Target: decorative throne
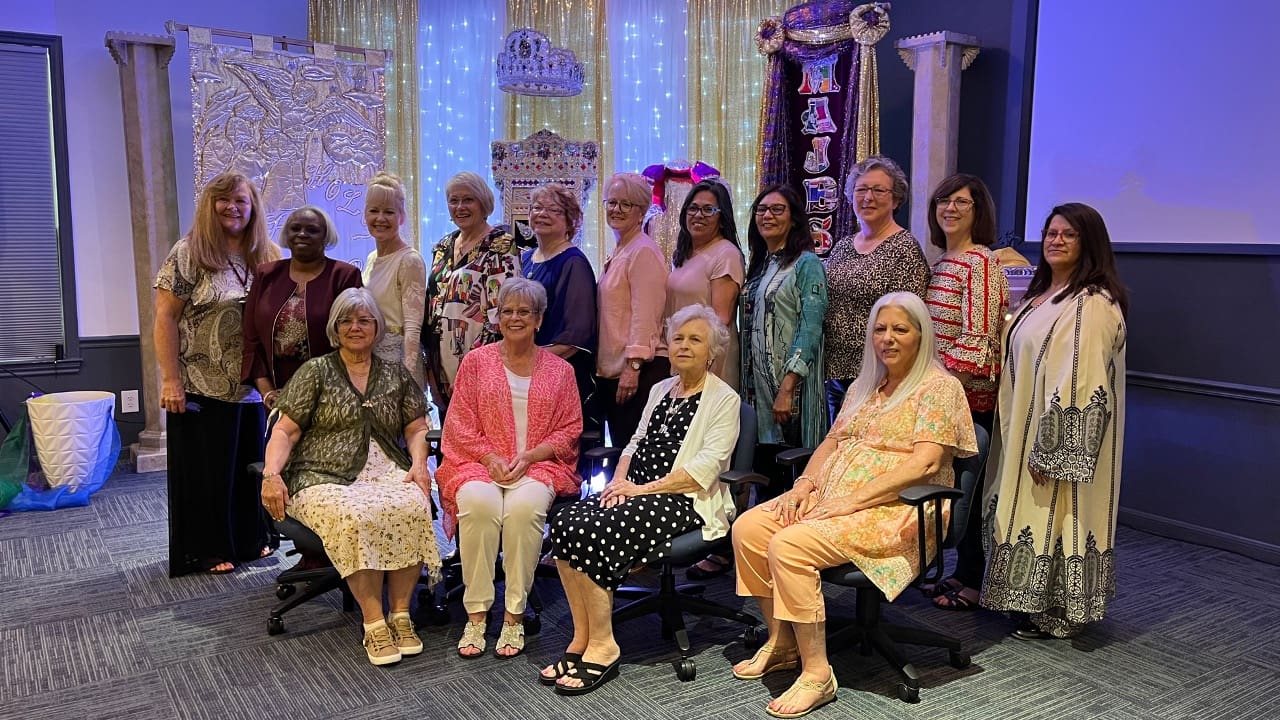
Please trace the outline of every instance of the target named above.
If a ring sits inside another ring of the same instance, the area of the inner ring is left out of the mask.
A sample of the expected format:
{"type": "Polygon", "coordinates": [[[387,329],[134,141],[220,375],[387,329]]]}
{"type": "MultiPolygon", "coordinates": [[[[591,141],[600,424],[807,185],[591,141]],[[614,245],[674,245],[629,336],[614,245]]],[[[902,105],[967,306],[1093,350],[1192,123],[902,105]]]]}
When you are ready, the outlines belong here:
{"type": "MultiPolygon", "coordinates": [[[[511,227],[519,245],[531,248],[535,243],[529,221],[530,196],[533,190],[544,183],[557,182],[577,193],[580,205],[585,209],[598,178],[599,145],[593,141],[568,140],[545,128],[519,141],[493,141],[491,145],[492,173],[504,210],[504,222],[511,227]]],[[[580,227],[574,243],[580,243],[582,231],[580,227]]]]}

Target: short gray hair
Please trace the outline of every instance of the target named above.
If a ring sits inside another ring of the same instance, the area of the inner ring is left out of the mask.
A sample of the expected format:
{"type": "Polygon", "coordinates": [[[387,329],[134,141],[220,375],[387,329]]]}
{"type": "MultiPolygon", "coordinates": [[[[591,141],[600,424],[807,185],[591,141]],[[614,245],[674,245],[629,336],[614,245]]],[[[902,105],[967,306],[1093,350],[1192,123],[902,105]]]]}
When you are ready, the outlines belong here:
{"type": "Polygon", "coordinates": [[[358,310],[365,310],[375,318],[377,329],[374,340],[375,345],[380,342],[386,331],[384,318],[372,293],[366,288],[359,288],[348,288],[339,294],[332,305],[329,317],[325,327],[328,340],[333,347],[339,347],[338,324],[358,310]]]}
{"type": "Polygon", "coordinates": [[[652,199],[652,189],[645,176],[632,172],[621,172],[613,174],[606,183],[604,197],[608,196],[610,191],[615,185],[619,186],[619,194],[623,200],[637,205],[643,210],[650,206],[652,199]]]}
{"type": "Polygon", "coordinates": [[[493,213],[495,205],[495,196],[484,179],[478,174],[468,171],[463,171],[456,174],[447,181],[445,187],[446,202],[453,189],[468,190],[476,199],[485,218],[493,213]]]}
{"type": "Polygon", "coordinates": [[[281,226],[278,233],[276,243],[280,247],[288,249],[288,226],[296,215],[303,212],[311,212],[317,215],[325,229],[325,248],[331,248],[337,245],[339,239],[336,227],[330,215],[322,209],[313,205],[307,205],[298,208],[292,212],[281,226]]]}
{"type": "Polygon", "coordinates": [[[536,281],[517,276],[505,279],[500,286],[497,299],[497,305],[499,313],[509,300],[522,300],[528,302],[536,314],[541,316],[545,313],[548,302],[546,291],[543,285],[536,281]]]}
{"type": "Polygon", "coordinates": [[[728,347],[730,338],[729,331],[712,307],[701,304],[693,304],[675,311],[667,322],[666,335],[667,344],[671,345],[671,339],[675,332],[689,322],[697,320],[705,321],[709,326],[711,331],[710,344],[711,359],[716,359],[724,355],[728,347]]]}
{"type": "Polygon", "coordinates": [[[854,187],[859,178],[873,170],[881,170],[891,177],[892,185],[891,190],[895,209],[905,202],[909,189],[906,174],[897,162],[883,155],[872,155],[855,165],[850,171],[845,186],[845,195],[850,203],[854,203],[854,187]]]}

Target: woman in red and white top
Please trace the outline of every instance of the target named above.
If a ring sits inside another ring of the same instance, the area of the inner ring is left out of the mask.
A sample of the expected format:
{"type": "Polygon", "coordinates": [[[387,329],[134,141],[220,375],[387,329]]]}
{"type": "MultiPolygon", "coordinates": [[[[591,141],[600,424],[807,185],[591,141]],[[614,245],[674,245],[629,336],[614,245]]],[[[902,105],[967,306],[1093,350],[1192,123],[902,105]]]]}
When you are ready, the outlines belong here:
{"type": "MultiPolygon", "coordinates": [[[[933,266],[925,299],[933,322],[938,349],[944,366],[962,382],[974,423],[991,431],[998,384],[1001,335],[1009,301],[1009,285],[998,260],[989,247],[997,240],[994,202],[987,187],[979,177],[961,173],[942,180],[933,194],[928,218],[931,244],[945,251],[933,266]]],[[[981,502],[970,504],[970,532],[966,533],[957,549],[957,565],[952,577],[925,589],[925,594],[934,597],[934,604],[943,609],[968,610],[976,608],[985,565],[981,540],[981,502]]],[[[983,496],[979,487],[974,497],[983,496]]]]}

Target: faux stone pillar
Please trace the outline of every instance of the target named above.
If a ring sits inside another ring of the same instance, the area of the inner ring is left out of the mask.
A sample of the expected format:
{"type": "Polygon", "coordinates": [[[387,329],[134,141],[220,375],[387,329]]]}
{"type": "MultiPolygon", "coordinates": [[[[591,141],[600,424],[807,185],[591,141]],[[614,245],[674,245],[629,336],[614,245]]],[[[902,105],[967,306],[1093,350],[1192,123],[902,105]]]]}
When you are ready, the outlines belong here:
{"type": "Polygon", "coordinates": [[[166,469],[166,443],[164,418],[159,406],[160,379],[153,336],[154,304],[152,281],[172,244],[180,235],[168,71],[167,66],[175,51],[174,37],[111,31],[106,34],[105,44],[118,65],[120,74],[135,266],[135,277],[144,387],[142,396],[146,427],[139,435],[139,442],[130,448],[137,472],[150,472],[166,469]]]}
{"type": "Polygon", "coordinates": [[[903,61],[915,74],[913,106],[913,130],[910,180],[911,190],[909,228],[922,244],[931,263],[942,253],[928,242],[928,216],[931,193],[940,181],[956,172],[959,118],[960,75],[978,55],[980,48],[977,37],[948,31],[937,32],[900,39],[895,45],[903,61]]]}

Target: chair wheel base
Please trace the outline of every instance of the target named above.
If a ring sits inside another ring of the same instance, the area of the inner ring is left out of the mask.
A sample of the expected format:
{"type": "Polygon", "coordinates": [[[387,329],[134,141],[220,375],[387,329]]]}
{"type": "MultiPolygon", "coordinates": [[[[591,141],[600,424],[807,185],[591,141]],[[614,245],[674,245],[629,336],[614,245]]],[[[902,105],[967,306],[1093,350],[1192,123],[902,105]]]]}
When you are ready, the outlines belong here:
{"type": "Polygon", "coordinates": [[[753,652],[759,649],[763,643],[760,633],[759,628],[755,627],[748,627],[743,635],[743,643],[746,650],[753,652]]]}
{"type": "Polygon", "coordinates": [[[524,629],[525,635],[534,635],[539,634],[542,628],[542,622],[539,615],[527,615],[523,618],[522,622],[524,629]]]}
{"type": "Polygon", "coordinates": [[[283,620],[281,617],[273,616],[269,618],[267,628],[268,634],[273,636],[281,634],[285,632],[283,620]]]}
{"type": "Polygon", "coordinates": [[[696,664],[692,659],[686,658],[682,658],[674,662],[677,678],[683,682],[692,682],[696,677],[696,664]]]}
{"type": "Polygon", "coordinates": [[[954,651],[949,651],[949,662],[952,666],[954,668],[962,670],[968,668],[971,663],[971,657],[966,653],[954,651]]]}
{"type": "Polygon", "coordinates": [[[285,600],[292,596],[296,592],[296,588],[293,584],[283,583],[277,585],[275,592],[276,597],[280,600],[285,600]]]}

